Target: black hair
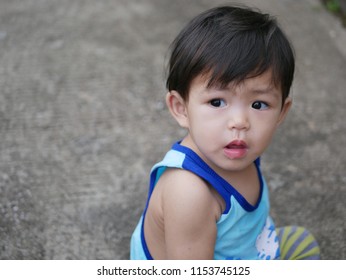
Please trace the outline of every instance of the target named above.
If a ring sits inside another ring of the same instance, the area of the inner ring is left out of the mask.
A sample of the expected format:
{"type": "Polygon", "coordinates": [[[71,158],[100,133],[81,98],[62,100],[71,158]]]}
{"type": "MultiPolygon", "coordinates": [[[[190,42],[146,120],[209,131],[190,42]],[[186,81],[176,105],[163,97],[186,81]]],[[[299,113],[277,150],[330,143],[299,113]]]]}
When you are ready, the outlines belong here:
{"type": "Polygon", "coordinates": [[[192,80],[198,76],[206,74],[210,77],[208,86],[215,86],[225,87],[231,82],[240,82],[250,77],[256,77],[268,70],[272,71],[273,84],[282,90],[282,102],[288,97],[293,80],[295,64],[293,48],[274,17],[244,6],[224,6],[211,9],[199,15],[189,22],[172,43],[171,48],[171,55],[168,66],[168,75],[166,85],[169,91],[176,90],[186,101],[192,80]]]}

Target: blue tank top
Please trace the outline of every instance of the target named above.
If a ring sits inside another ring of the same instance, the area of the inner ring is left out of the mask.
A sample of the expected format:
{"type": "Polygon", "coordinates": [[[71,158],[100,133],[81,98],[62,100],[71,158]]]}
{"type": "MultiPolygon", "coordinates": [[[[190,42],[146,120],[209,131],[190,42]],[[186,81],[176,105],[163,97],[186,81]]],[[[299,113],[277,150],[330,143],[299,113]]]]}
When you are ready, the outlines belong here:
{"type": "Polygon", "coordinates": [[[276,235],[274,223],[269,215],[269,198],[267,185],[260,171],[260,161],[258,158],[255,162],[260,183],[260,194],[256,205],[252,205],[231,185],[210,168],[197,154],[190,149],[182,145],[178,142],[173,145],[171,150],[166,155],[163,160],[155,165],[151,170],[148,199],[143,213],[131,239],[131,247],[130,258],[138,260],[153,259],[147,246],[144,234],[144,219],[149,204],[150,198],[156,184],[160,177],[167,168],[180,168],[192,172],[206,181],[217,191],[224,200],[226,204],[225,209],[217,223],[217,236],[214,251],[214,259],[275,259],[280,255],[278,239],[276,235]]]}

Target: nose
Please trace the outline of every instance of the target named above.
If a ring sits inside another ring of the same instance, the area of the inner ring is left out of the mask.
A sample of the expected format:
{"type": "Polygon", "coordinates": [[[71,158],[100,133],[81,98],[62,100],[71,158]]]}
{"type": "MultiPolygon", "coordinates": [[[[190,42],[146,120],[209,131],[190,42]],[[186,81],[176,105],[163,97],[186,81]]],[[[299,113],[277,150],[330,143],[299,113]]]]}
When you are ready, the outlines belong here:
{"type": "Polygon", "coordinates": [[[228,122],[228,128],[232,130],[248,130],[250,126],[248,115],[247,116],[246,110],[239,108],[231,108],[230,110],[230,114],[228,122]]]}

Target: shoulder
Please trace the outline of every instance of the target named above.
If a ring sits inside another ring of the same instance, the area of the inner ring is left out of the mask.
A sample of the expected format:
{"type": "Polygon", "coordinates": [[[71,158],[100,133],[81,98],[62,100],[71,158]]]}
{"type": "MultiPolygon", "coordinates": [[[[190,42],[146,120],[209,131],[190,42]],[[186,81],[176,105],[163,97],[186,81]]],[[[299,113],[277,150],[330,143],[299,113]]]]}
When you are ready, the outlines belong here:
{"type": "Polygon", "coordinates": [[[179,169],[167,169],[165,172],[157,183],[157,187],[161,189],[162,207],[167,212],[174,211],[177,216],[184,215],[189,212],[190,217],[198,220],[207,216],[211,216],[217,221],[222,212],[221,209],[220,200],[218,199],[214,189],[203,179],[190,171],[179,169]]]}
{"type": "Polygon", "coordinates": [[[161,200],[164,229],[165,258],[170,259],[212,259],[214,254],[214,247],[216,239],[217,231],[216,223],[221,214],[219,204],[213,193],[212,188],[202,179],[196,175],[188,171],[179,169],[168,169],[158,181],[157,186],[161,193],[161,200]]]}

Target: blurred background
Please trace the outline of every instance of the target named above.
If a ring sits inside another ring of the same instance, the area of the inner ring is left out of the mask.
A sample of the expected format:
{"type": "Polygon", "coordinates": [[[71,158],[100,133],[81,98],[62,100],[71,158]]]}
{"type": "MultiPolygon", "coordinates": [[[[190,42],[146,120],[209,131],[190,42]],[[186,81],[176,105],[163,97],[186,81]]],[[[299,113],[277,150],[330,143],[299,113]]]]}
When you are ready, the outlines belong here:
{"type": "MultiPolygon", "coordinates": [[[[172,143],[184,136],[184,132],[171,119],[164,104],[165,88],[165,66],[169,45],[180,30],[192,17],[209,8],[226,3],[222,1],[145,0],[141,1],[115,0],[0,0],[0,259],[128,259],[130,237],[145,204],[149,174],[152,165],[161,159],[172,143]]],[[[296,49],[297,69],[292,91],[294,104],[287,121],[278,132],[271,147],[263,157],[262,167],[271,191],[272,214],[278,226],[295,224],[306,227],[314,234],[320,244],[323,259],[346,259],[346,137],[345,133],[346,45],[346,34],[340,18],[331,13],[319,0],[255,0],[239,2],[255,6],[277,17],[296,49]]]]}

